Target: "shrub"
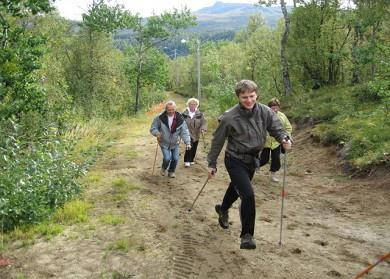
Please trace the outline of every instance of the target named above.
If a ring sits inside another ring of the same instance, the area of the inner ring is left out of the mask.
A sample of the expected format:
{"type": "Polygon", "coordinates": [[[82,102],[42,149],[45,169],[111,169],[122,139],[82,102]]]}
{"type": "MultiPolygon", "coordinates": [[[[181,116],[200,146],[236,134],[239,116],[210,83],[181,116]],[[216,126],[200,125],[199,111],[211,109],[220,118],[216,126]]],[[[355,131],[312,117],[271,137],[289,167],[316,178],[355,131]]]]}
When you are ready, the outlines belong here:
{"type": "Polygon", "coordinates": [[[358,101],[363,103],[379,101],[381,98],[380,94],[379,94],[378,90],[374,89],[376,88],[370,85],[365,83],[366,84],[361,84],[354,87],[352,93],[353,97],[355,97],[358,101]]]}
{"type": "Polygon", "coordinates": [[[308,98],[306,93],[296,93],[289,101],[289,115],[293,115],[293,119],[297,121],[307,118],[315,119],[317,123],[322,122],[314,127],[313,133],[321,142],[326,143],[338,144],[342,147],[342,158],[348,161],[350,165],[358,170],[366,170],[380,164],[389,166],[388,153],[390,141],[390,125],[388,105],[389,96],[388,95],[387,84],[370,83],[360,85],[353,87],[334,87],[324,88],[317,91],[308,98]]]}
{"type": "Polygon", "coordinates": [[[0,213],[0,217],[3,221],[5,230],[11,229],[18,225],[31,224],[37,223],[48,217],[52,213],[54,209],[62,205],[81,191],[80,187],[75,180],[83,171],[81,167],[72,162],[67,159],[67,153],[69,149],[69,144],[60,141],[48,133],[43,133],[44,137],[39,141],[32,143],[24,140],[23,136],[17,132],[20,130],[17,124],[13,123],[10,134],[5,134],[4,141],[0,143],[0,213]]]}
{"type": "Polygon", "coordinates": [[[213,112],[217,115],[221,114],[227,109],[237,104],[237,99],[234,90],[235,83],[233,79],[228,77],[226,78],[219,77],[217,81],[208,85],[203,89],[208,98],[210,102],[208,107],[208,111],[213,112]]]}

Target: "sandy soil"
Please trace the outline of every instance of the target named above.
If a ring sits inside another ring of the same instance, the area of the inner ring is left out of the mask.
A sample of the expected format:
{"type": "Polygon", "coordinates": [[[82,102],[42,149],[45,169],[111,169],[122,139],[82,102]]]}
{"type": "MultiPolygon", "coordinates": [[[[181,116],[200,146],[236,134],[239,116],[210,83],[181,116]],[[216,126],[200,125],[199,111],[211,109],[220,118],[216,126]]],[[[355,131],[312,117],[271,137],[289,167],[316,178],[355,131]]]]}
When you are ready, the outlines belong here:
{"type": "MultiPolygon", "coordinates": [[[[0,269],[0,278],[215,278],[352,278],[382,255],[390,251],[390,174],[379,170],[367,178],[351,179],[342,174],[340,164],[331,148],[327,148],[312,142],[309,128],[294,132],[295,147],[288,157],[282,243],[279,247],[281,192],[282,183],[270,183],[266,168],[255,174],[253,182],[256,193],[256,203],[257,211],[255,237],[257,244],[257,250],[240,250],[238,200],[230,212],[232,226],[226,231],[218,226],[214,205],[220,203],[227,185],[228,177],[222,162],[222,153],[217,177],[209,182],[200,196],[191,213],[187,211],[206,179],[205,151],[203,141],[198,145],[197,164],[185,169],[181,158],[175,179],[159,176],[161,155],[158,150],[156,166],[152,175],[156,144],[148,131],[151,118],[147,118],[141,126],[129,124],[127,136],[113,145],[89,173],[90,181],[85,194],[86,199],[93,202],[89,222],[69,226],[62,234],[50,240],[37,239],[33,245],[25,246],[15,242],[4,255],[12,261],[12,265],[0,269]],[[121,216],[124,221],[115,225],[102,222],[102,217],[107,214],[121,216]],[[125,180],[127,187],[124,197],[113,184],[119,179],[125,180]]],[[[390,260],[377,265],[365,278],[390,279],[390,260]]],[[[205,138],[207,143],[210,139],[210,131],[205,138]]]]}

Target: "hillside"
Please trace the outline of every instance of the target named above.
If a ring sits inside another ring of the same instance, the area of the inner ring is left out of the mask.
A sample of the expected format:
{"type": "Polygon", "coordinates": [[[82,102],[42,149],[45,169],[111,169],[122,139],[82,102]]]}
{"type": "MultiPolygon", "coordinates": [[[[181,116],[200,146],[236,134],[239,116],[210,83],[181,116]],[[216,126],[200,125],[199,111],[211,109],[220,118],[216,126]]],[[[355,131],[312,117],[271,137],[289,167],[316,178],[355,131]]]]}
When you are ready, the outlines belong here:
{"type": "Polygon", "coordinates": [[[282,17],[282,13],[280,7],[260,7],[252,4],[230,3],[217,2],[212,6],[203,8],[194,12],[197,17],[198,25],[190,29],[191,31],[199,33],[209,32],[226,31],[230,30],[233,31],[237,31],[246,27],[250,16],[258,13],[262,14],[266,22],[270,26],[276,26],[278,20],[282,17]]]}
{"type": "MultiPolygon", "coordinates": [[[[185,34],[195,34],[204,40],[218,41],[221,40],[229,40],[233,39],[235,32],[246,28],[251,15],[260,13],[264,17],[266,24],[272,27],[276,26],[278,20],[282,17],[282,13],[280,7],[265,7],[255,6],[252,4],[232,3],[216,2],[213,6],[205,7],[192,13],[197,17],[197,25],[185,30],[185,34]]],[[[178,48],[180,53],[186,54],[188,51],[185,46],[180,46],[180,37],[176,42],[172,40],[170,41],[165,41],[163,47],[166,47],[166,53],[172,53],[173,49],[178,48]]],[[[127,30],[121,30],[114,36],[119,46],[122,41],[128,41],[130,37],[130,32],[127,30]]]]}

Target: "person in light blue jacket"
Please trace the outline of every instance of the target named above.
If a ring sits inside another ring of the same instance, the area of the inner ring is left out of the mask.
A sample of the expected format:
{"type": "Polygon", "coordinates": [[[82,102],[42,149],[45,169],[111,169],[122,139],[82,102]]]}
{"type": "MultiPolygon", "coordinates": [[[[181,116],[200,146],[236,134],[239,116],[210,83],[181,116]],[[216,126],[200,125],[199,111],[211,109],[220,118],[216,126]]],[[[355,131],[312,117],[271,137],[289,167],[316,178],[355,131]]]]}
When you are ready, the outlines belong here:
{"type": "Polygon", "coordinates": [[[160,174],[164,177],[168,170],[168,177],[175,178],[175,171],[179,158],[179,143],[181,138],[186,145],[186,150],[191,149],[191,145],[190,134],[186,123],[182,115],[176,111],[176,105],[174,101],[168,101],[165,106],[165,110],[160,114],[154,118],[149,132],[154,136],[156,136],[162,152],[163,158],[160,174]]]}

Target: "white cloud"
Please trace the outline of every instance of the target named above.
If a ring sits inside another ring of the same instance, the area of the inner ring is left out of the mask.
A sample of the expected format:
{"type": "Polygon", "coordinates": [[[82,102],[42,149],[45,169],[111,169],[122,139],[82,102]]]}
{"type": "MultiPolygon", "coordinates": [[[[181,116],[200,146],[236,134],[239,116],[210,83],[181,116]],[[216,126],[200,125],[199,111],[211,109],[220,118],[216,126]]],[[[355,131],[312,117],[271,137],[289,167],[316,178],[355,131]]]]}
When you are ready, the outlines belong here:
{"type": "MultiPolygon", "coordinates": [[[[180,9],[187,6],[192,12],[204,7],[211,6],[217,1],[215,0],[141,0],[137,1],[131,0],[109,0],[105,1],[111,5],[121,4],[132,13],[138,13],[142,16],[149,16],[154,13],[159,14],[165,11],[170,11],[174,8],[180,9]]],[[[81,14],[88,11],[88,6],[92,4],[94,0],[56,0],[54,5],[59,11],[60,15],[66,18],[76,20],[81,20],[81,14]]],[[[224,0],[221,2],[232,3],[251,3],[253,4],[257,2],[256,0],[224,0]]]]}

